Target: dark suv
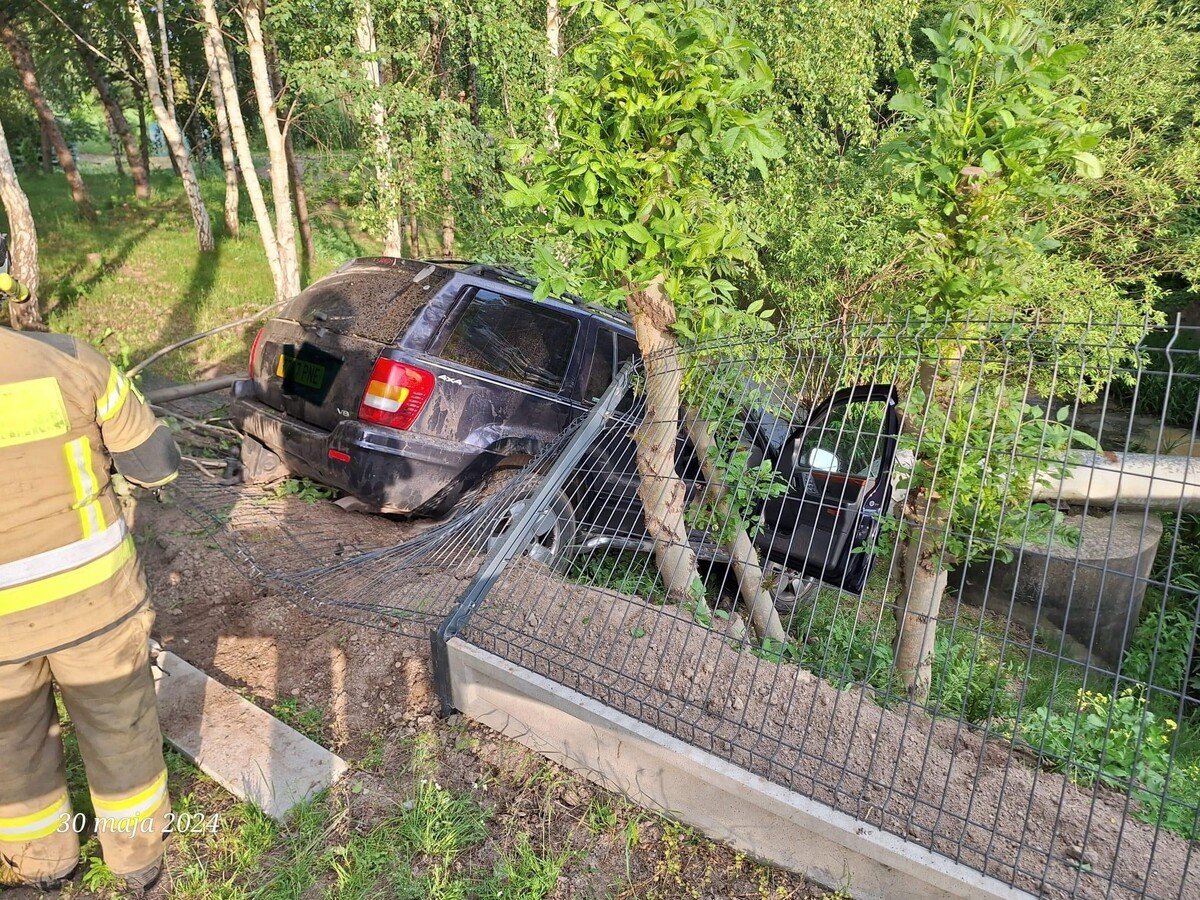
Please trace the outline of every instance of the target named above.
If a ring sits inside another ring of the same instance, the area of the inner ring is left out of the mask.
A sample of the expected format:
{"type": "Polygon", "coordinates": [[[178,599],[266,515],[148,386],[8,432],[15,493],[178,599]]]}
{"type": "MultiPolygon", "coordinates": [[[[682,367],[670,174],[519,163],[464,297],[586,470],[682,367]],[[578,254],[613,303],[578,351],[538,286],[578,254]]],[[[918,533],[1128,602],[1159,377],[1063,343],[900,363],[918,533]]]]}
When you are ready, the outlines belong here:
{"type": "Polygon", "coordinates": [[[252,346],[249,380],[235,384],[232,417],[242,432],[260,445],[246,455],[252,467],[262,469],[263,446],[281,459],[288,469],[344,491],[379,511],[440,516],[502,463],[525,462],[592,403],[611,382],[615,368],[637,351],[627,316],[568,300],[533,301],[531,281],[503,268],[385,258],[356,259],[303,291],[261,329],[252,346]]]}
{"type": "MultiPolygon", "coordinates": [[[[353,261],[301,293],[260,331],[251,350],[250,379],[236,384],[231,416],[245,435],[243,459],[250,481],[266,469],[289,470],[342,490],[377,511],[439,516],[486,484],[498,467],[526,462],[595,402],[622,363],[638,352],[627,317],[576,301],[533,301],[533,283],[505,268],[372,257],[353,261]]],[[[891,473],[899,425],[892,385],[846,387],[803,415],[784,397],[769,410],[743,409],[750,465],[769,458],[790,488],[758,508],[764,525],[754,541],[767,559],[844,589],[861,592],[873,557],[856,551],[874,538],[891,495],[891,473]]],[[[541,521],[530,555],[558,565],[579,551],[605,547],[641,551],[651,549],[644,527],[632,431],[640,415],[640,401],[630,394],[608,421],[541,521]]],[[[705,489],[695,452],[681,432],[676,466],[690,496],[705,489]]],[[[719,560],[721,552],[695,533],[702,557],[719,560]]]]}

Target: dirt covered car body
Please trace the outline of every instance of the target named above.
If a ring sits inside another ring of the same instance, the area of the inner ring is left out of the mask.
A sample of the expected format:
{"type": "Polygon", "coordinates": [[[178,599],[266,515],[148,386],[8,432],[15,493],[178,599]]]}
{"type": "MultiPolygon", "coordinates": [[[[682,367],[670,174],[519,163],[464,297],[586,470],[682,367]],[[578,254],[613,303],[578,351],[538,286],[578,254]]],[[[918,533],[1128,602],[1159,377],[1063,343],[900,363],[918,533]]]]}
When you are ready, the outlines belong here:
{"type": "Polygon", "coordinates": [[[440,515],[503,463],[528,459],[589,406],[612,378],[613,365],[634,351],[632,333],[623,317],[579,303],[532,300],[531,285],[509,271],[477,265],[451,265],[387,258],[356,259],[303,291],[261,329],[251,352],[250,378],[235,385],[231,416],[244,435],[282,460],[288,470],[336,488],[383,512],[440,515]]]}

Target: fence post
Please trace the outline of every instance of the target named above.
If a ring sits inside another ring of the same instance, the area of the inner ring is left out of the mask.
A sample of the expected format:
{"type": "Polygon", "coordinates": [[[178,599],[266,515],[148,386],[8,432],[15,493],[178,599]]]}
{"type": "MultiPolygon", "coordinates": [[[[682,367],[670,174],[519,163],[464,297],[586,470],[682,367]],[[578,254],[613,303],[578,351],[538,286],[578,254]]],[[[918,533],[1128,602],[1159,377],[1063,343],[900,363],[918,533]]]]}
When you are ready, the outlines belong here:
{"type": "Polygon", "coordinates": [[[637,363],[631,360],[622,366],[607,389],[588,413],[577,431],[554,461],[523,511],[514,520],[496,547],[477,572],[455,608],[439,627],[431,631],[431,655],[434,681],[443,717],[454,711],[447,642],[461,632],[509,562],[515,557],[531,538],[534,525],[555,492],[560,488],[628,390],[637,363]]]}

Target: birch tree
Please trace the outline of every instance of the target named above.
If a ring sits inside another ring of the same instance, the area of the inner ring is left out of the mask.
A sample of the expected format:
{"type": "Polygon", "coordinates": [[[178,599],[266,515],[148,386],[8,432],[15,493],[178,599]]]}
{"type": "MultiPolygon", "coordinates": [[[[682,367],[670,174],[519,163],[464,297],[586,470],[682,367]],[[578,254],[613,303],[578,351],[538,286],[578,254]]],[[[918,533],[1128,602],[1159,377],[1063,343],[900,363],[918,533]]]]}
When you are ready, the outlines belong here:
{"type": "Polygon", "coordinates": [[[152,42],[139,0],[126,0],[135,31],[137,47],[145,75],[146,89],[155,115],[171,154],[178,166],[196,230],[198,245],[202,252],[212,251],[215,245],[208,211],[203,201],[189,151],[177,121],[169,114],[163,94],[152,42]]]}
{"type": "Polygon", "coordinates": [[[148,171],[128,122],[97,56],[84,33],[76,31],[75,38],[76,46],[85,70],[99,98],[124,153],[134,185],[135,195],[140,200],[149,199],[151,192],[148,171]]]}
{"type": "Polygon", "coordinates": [[[18,181],[2,123],[0,121],[0,196],[10,227],[9,244],[11,256],[11,275],[29,290],[30,296],[26,302],[15,302],[15,298],[9,298],[9,321],[14,328],[28,330],[45,330],[38,303],[39,277],[37,234],[33,216],[26,196],[18,181]]]}
{"type": "Polygon", "coordinates": [[[258,0],[242,0],[242,15],[247,36],[246,49],[249,58],[261,124],[268,150],[269,170],[275,216],[275,236],[281,276],[286,298],[300,292],[300,280],[285,135],[280,123],[268,65],[261,10],[258,0]]]}
{"type": "MultiPolygon", "coordinates": [[[[402,256],[404,251],[404,222],[399,188],[396,182],[390,137],[386,120],[386,108],[381,96],[384,86],[382,68],[379,60],[373,9],[369,0],[363,0],[355,31],[356,46],[360,55],[367,91],[371,95],[368,121],[375,159],[376,192],[385,205],[384,255],[396,257],[402,256]]],[[[415,235],[413,241],[413,256],[418,255],[415,235]]]]}
{"type": "Polygon", "coordinates": [[[224,206],[224,219],[227,233],[234,237],[240,236],[239,210],[240,197],[236,156],[233,147],[230,126],[217,58],[213,45],[213,35],[206,27],[202,42],[205,55],[217,129],[226,188],[224,206]]]}
{"type": "MultiPolygon", "coordinates": [[[[513,156],[531,163],[527,181],[511,176],[506,202],[532,211],[529,229],[540,276],[539,297],[574,289],[597,300],[628,309],[645,366],[644,415],[634,435],[646,527],[653,541],[656,566],[669,596],[706,618],[710,614],[685,518],[686,490],[674,467],[687,363],[680,353],[680,334],[695,340],[762,324],[760,318],[739,311],[724,275],[752,257],[752,245],[733,204],[722,197],[708,175],[713,158],[741,152],[765,174],[765,158],[781,154],[781,139],[750,99],[770,86],[770,71],[761,55],[738,36],[722,13],[695,0],[639,3],[621,0],[613,5],[585,4],[580,8],[593,19],[590,39],[573,53],[573,71],[561,78],[551,102],[558,120],[559,146],[519,145],[513,156]]],[[[769,598],[761,590],[761,568],[742,525],[729,542],[758,638],[780,642],[786,637],[769,598]]],[[[694,415],[687,422],[697,444],[712,442],[707,421],[694,415]]]]}
{"type": "MultiPolygon", "coordinates": [[[[32,54],[18,24],[0,8],[0,39],[10,55],[24,90],[35,110],[42,130],[43,138],[51,144],[62,168],[77,209],[81,217],[88,220],[95,219],[95,212],[88,189],[75,163],[74,156],[63,135],[38,79],[32,54]]],[[[48,155],[43,150],[43,165],[48,164],[48,155]]]]}
{"type": "Polygon", "coordinates": [[[283,269],[274,225],[257,173],[242,112],[232,64],[224,42],[223,30],[214,0],[199,0],[210,46],[220,78],[220,90],[224,103],[232,141],[246,192],[250,201],[273,280],[276,300],[282,300],[294,295],[289,290],[290,281],[283,269]]]}

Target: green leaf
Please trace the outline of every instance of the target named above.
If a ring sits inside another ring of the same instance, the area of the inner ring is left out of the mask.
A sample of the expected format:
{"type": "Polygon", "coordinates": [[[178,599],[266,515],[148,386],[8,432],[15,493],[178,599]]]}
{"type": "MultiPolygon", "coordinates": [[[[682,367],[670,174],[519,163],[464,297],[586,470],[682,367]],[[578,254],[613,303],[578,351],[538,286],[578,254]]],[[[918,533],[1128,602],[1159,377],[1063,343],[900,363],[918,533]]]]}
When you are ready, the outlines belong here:
{"type": "Polygon", "coordinates": [[[1076,173],[1083,177],[1091,179],[1101,178],[1103,172],[1103,168],[1099,160],[1094,154],[1084,151],[1075,151],[1072,155],[1075,165],[1076,173]]]}
{"type": "Polygon", "coordinates": [[[622,230],[632,239],[644,245],[648,245],[653,243],[653,239],[649,231],[640,222],[629,222],[622,225],[622,230]]]}

